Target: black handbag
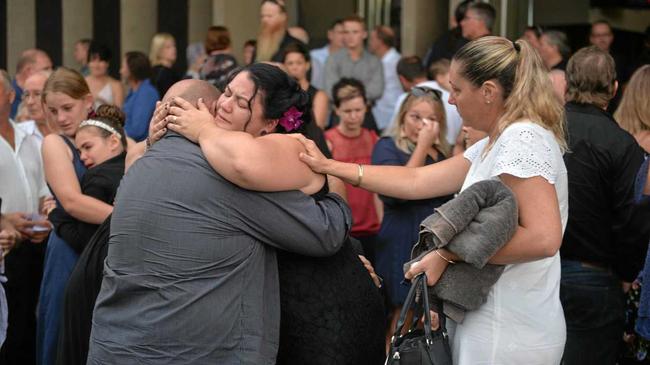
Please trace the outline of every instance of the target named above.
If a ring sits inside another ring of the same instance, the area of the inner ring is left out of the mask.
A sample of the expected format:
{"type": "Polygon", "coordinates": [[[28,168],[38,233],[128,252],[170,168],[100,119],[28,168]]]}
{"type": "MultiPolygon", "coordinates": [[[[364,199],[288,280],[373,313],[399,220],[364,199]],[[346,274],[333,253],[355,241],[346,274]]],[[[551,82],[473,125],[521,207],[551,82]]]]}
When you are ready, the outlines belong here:
{"type": "Polygon", "coordinates": [[[402,308],[395,332],[391,340],[390,352],[386,361],[386,365],[452,365],[451,353],[446,328],[446,321],[442,309],[442,301],[438,301],[439,327],[435,332],[431,328],[431,319],[428,292],[426,281],[426,275],[423,273],[415,278],[402,308]],[[402,335],[402,332],[408,312],[412,307],[414,311],[413,321],[409,330],[406,334],[402,335]],[[420,285],[422,289],[422,303],[417,303],[416,294],[420,285]],[[424,322],[423,329],[415,329],[424,315],[424,322]]]}

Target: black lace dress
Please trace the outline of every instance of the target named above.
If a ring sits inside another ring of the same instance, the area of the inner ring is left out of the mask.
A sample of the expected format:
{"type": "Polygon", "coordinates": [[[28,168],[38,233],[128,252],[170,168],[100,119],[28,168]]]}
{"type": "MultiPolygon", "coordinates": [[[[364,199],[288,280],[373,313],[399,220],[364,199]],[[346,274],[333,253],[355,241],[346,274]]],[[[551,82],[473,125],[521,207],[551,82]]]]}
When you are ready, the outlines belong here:
{"type": "MultiPolygon", "coordinates": [[[[348,240],[337,254],[330,257],[318,258],[307,257],[283,251],[278,251],[278,264],[280,281],[281,313],[280,346],[277,359],[277,365],[316,365],[376,365],[383,364],[385,359],[385,341],[384,337],[385,321],[383,300],[379,290],[374,284],[369,274],[358,257],[360,243],[348,240]]],[[[327,192],[327,186],[313,197],[317,199],[327,192]]]]}

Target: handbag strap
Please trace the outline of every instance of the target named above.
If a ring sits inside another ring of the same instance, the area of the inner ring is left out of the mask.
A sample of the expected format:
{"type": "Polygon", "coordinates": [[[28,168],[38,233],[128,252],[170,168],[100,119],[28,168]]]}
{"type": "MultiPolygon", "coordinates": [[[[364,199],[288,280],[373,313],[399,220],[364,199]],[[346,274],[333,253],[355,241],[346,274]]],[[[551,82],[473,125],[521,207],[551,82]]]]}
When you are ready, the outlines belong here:
{"type": "Polygon", "coordinates": [[[406,319],[409,309],[414,305],[418,284],[422,281],[422,277],[426,277],[425,276],[424,272],[413,279],[412,285],[409,291],[402,307],[395,331],[391,339],[391,343],[394,344],[400,336],[402,332],[406,319]]]}
{"type": "MultiPolygon", "coordinates": [[[[428,287],[426,279],[426,275],[423,275],[424,279],[422,280],[423,294],[423,303],[424,301],[423,309],[424,321],[423,325],[426,339],[429,346],[433,343],[433,338],[431,328],[431,318],[429,300],[428,287]]],[[[441,317],[440,315],[437,317],[441,317]]]]}

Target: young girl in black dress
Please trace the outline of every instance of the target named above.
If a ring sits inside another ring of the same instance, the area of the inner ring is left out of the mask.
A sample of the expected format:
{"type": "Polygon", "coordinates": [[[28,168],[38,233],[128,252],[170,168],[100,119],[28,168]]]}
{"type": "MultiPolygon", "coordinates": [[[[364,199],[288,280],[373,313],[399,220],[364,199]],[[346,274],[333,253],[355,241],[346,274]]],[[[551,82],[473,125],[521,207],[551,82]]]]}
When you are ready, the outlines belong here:
{"type": "MultiPolygon", "coordinates": [[[[110,216],[101,226],[78,221],[57,207],[48,215],[57,232],[75,251],[81,255],[70,277],[66,288],[57,354],[57,364],[85,364],[88,350],[88,340],[90,333],[93,306],[100,287],[103,259],[106,255],[106,245],[93,245],[89,243],[94,234],[105,234],[110,216]],[[95,280],[89,279],[87,272],[96,273],[95,280]]],[[[75,143],[84,164],[88,169],[81,182],[82,193],[112,205],[120,181],[124,173],[127,142],[123,127],[125,119],[124,113],[116,106],[102,105],[97,110],[95,115],[81,123],[75,136],[75,143]]]]}

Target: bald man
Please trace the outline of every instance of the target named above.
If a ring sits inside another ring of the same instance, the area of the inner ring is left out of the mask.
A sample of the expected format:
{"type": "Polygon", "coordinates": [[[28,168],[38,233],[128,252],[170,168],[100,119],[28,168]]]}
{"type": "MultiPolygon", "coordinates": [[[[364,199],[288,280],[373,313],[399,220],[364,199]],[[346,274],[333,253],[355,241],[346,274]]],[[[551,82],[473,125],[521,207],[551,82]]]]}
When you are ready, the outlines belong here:
{"type": "MultiPolygon", "coordinates": [[[[317,202],[300,192],[259,193],[239,188],[226,180],[211,168],[198,145],[171,131],[150,148],[126,173],[116,196],[104,269],[104,277],[94,310],[87,364],[274,364],[278,347],[280,311],[279,284],[275,247],[309,256],[333,255],[341,246],[352,223],[349,208],[338,195],[329,195],[317,202]]],[[[180,85],[187,89],[180,96],[190,99],[187,93],[197,93],[210,105],[216,94],[214,90],[210,96],[198,91],[203,81],[193,80],[180,85]]]]}
{"type": "MultiPolygon", "coordinates": [[[[89,241],[68,281],[64,301],[63,315],[61,323],[59,345],[57,351],[57,364],[85,364],[88,353],[88,346],[90,335],[92,315],[96,299],[100,289],[103,276],[103,266],[107,253],[111,219],[110,217],[98,228],[94,237],[89,241]]],[[[207,82],[196,80],[183,80],[173,85],[167,92],[161,104],[169,101],[174,97],[181,97],[195,104],[201,96],[208,105],[215,102],[221,93],[207,82]]],[[[128,152],[132,163],[143,155],[145,142],[140,142],[128,152]]]]}
{"type": "Polygon", "coordinates": [[[167,109],[171,101],[175,97],[180,97],[196,105],[199,98],[203,98],[205,104],[209,106],[214,115],[216,112],[216,104],[221,92],[209,83],[201,80],[191,79],[179,81],[171,86],[160,101],[156,103],[156,108],[150,122],[149,137],[144,141],[137,143],[133,143],[129,146],[125,166],[126,170],[145,153],[148,144],[159,139],[166,133],[166,129],[162,129],[157,126],[165,124],[163,119],[167,114],[167,109]]]}

